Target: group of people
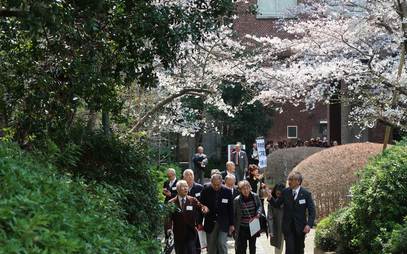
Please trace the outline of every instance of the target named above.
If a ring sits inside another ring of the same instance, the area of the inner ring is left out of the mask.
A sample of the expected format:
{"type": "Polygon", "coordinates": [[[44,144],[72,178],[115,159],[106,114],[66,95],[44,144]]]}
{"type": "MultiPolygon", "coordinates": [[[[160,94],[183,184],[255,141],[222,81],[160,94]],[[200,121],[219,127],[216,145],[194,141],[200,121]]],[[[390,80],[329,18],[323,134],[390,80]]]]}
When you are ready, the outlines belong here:
{"type": "MultiPolygon", "coordinates": [[[[256,239],[260,236],[261,230],[254,232],[250,225],[253,220],[265,221],[267,233],[270,238],[270,242],[276,249],[276,253],[282,253],[283,239],[286,243],[286,254],[295,254],[304,253],[304,242],[305,236],[314,225],[315,215],[315,206],[310,193],[301,186],[303,176],[298,172],[292,172],[288,177],[288,188],[282,182],[270,188],[266,185],[257,165],[248,163],[246,155],[238,144],[230,162],[226,162],[226,170],[222,172],[218,170],[212,170],[209,183],[203,184],[203,176],[195,176],[193,169],[186,169],[183,173],[183,180],[177,180],[174,168],[167,170],[168,179],[164,184],[163,192],[166,202],[174,207],[169,216],[165,226],[166,233],[174,232],[175,254],[200,254],[201,248],[197,232],[205,232],[207,241],[207,254],[227,254],[227,240],[229,235],[235,239],[235,253],[242,254],[249,248],[250,254],[256,254],[256,239]],[[265,209],[265,199],[268,203],[268,211],[266,216],[265,209]]],[[[207,166],[207,158],[203,156],[194,156],[200,165],[207,166]]],[[[198,147],[198,153],[203,154],[203,147],[198,147]]]]}
{"type": "Polygon", "coordinates": [[[335,141],[334,141],[330,143],[326,136],[322,138],[318,137],[316,138],[312,138],[308,140],[303,140],[299,139],[292,141],[283,140],[281,141],[275,142],[271,140],[266,143],[266,153],[267,155],[271,153],[276,150],[280,149],[298,147],[306,146],[307,147],[320,147],[327,148],[333,146],[337,146],[339,142],[335,141]]]}

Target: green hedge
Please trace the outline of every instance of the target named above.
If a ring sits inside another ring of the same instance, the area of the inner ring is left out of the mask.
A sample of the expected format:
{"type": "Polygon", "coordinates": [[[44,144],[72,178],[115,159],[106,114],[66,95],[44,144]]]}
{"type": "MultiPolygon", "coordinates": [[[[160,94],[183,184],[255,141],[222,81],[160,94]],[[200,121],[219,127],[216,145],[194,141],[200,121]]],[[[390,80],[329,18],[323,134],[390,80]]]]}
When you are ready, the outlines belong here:
{"type": "Polygon", "coordinates": [[[337,218],[337,213],[336,213],[323,219],[319,222],[317,226],[317,230],[315,236],[315,246],[324,251],[334,251],[337,249],[338,245],[338,235],[336,230],[337,230],[335,222],[337,218]]]}
{"type": "Polygon", "coordinates": [[[385,251],[386,249],[386,253],[399,254],[406,254],[407,252],[407,217],[406,217],[403,224],[399,225],[396,225],[392,233],[391,234],[390,239],[386,246],[385,251]]]}
{"type": "Polygon", "coordinates": [[[405,232],[400,227],[407,213],[407,148],[405,142],[387,149],[384,153],[371,160],[361,173],[361,179],[351,190],[353,196],[349,207],[336,214],[331,215],[327,220],[329,225],[322,224],[321,232],[317,233],[321,236],[326,236],[326,238],[318,240],[317,244],[322,246],[324,242],[329,242],[333,240],[337,242],[337,251],[340,253],[359,253],[363,254],[396,253],[407,253],[405,252],[390,251],[391,249],[396,250],[401,238],[405,237],[405,232]]]}
{"type": "Polygon", "coordinates": [[[74,180],[70,177],[61,175],[56,168],[48,164],[42,164],[16,147],[11,145],[0,144],[0,253],[82,253],[159,253],[155,241],[147,241],[137,228],[127,223],[124,219],[124,212],[115,200],[120,199],[121,192],[107,186],[86,184],[80,179],[74,180]]]}
{"type": "MultiPolygon", "coordinates": [[[[120,204],[126,212],[126,219],[132,224],[137,226],[144,235],[146,239],[155,236],[160,232],[164,213],[164,207],[160,205],[157,185],[159,173],[156,168],[149,165],[149,160],[147,143],[141,139],[135,140],[122,140],[114,135],[108,136],[100,131],[90,131],[85,128],[79,126],[72,129],[68,138],[56,141],[59,143],[58,147],[68,148],[73,151],[80,150],[76,163],[57,163],[63,171],[67,172],[76,177],[82,177],[88,182],[94,182],[111,185],[122,192],[120,204]]],[[[61,154],[67,154],[64,150],[61,154]]]]}

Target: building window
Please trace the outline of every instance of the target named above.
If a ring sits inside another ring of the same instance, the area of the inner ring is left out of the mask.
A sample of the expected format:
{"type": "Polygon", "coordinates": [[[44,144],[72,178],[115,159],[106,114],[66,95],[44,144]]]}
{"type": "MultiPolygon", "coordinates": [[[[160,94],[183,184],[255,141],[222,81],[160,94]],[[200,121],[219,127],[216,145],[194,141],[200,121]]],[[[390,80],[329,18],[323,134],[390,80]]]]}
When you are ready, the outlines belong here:
{"type": "Polygon", "coordinates": [[[327,137],[328,135],[328,122],[325,120],[321,120],[319,124],[319,135],[323,137],[327,137]]]}
{"type": "Polygon", "coordinates": [[[298,127],[296,126],[287,126],[287,138],[290,139],[294,139],[298,138],[298,127]]]}
{"type": "Polygon", "coordinates": [[[259,19],[274,18],[291,18],[295,16],[291,13],[290,15],[289,9],[295,7],[297,4],[297,0],[257,0],[257,16],[255,16],[259,19]]]}

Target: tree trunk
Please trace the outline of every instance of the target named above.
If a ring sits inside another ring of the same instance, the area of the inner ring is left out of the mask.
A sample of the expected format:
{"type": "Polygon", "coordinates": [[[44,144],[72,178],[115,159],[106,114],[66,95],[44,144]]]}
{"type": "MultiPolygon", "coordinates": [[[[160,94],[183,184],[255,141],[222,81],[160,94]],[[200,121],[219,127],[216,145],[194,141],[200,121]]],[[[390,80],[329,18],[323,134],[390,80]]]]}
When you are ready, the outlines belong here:
{"type": "Polygon", "coordinates": [[[102,112],[102,125],[104,134],[108,136],[111,135],[110,122],[109,112],[104,110],[102,112]]]}
{"type": "Polygon", "coordinates": [[[97,112],[95,110],[91,109],[90,109],[88,114],[87,129],[90,130],[94,130],[95,128],[97,116],[97,112]]]}

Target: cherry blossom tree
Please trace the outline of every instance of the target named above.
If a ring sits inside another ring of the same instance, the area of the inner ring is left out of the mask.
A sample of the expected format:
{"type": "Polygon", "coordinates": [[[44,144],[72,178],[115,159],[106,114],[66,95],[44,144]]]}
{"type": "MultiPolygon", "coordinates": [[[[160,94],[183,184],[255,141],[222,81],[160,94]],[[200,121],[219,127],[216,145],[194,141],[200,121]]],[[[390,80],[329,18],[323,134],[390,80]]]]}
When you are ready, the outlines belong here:
{"type": "Polygon", "coordinates": [[[223,111],[231,116],[239,109],[226,104],[223,99],[220,87],[227,82],[242,82],[256,94],[259,90],[254,79],[249,78],[259,67],[257,61],[258,56],[249,48],[250,44],[241,40],[235,35],[231,25],[224,25],[218,29],[204,34],[204,40],[199,43],[195,43],[191,40],[182,44],[178,57],[178,64],[171,68],[164,68],[157,58],[154,67],[158,77],[157,87],[153,89],[144,89],[143,97],[137,100],[144,100],[146,107],[140,111],[140,107],[134,107],[134,98],[127,101],[128,113],[127,117],[134,119],[135,124],[128,132],[139,130],[147,124],[151,130],[155,126],[188,135],[203,129],[212,129],[216,128],[211,120],[206,117],[205,113],[189,107],[184,104],[182,99],[186,97],[193,97],[201,99],[206,108],[213,107],[223,111]]]}
{"type": "Polygon", "coordinates": [[[308,108],[313,108],[316,103],[322,102],[329,103],[335,95],[341,102],[351,107],[350,116],[350,124],[356,124],[362,127],[373,127],[378,120],[389,126],[407,129],[407,79],[405,61],[406,50],[407,16],[407,2],[403,0],[377,0],[373,1],[361,0],[326,0],[316,1],[306,0],[296,8],[288,11],[295,15],[296,19],[281,20],[281,27],[292,36],[287,39],[269,37],[263,38],[251,38],[264,45],[272,48],[272,52],[279,50],[290,51],[290,56],[283,59],[275,59],[272,65],[258,70],[255,78],[267,86],[258,98],[266,104],[278,102],[289,102],[293,103],[304,102],[308,108]]]}

